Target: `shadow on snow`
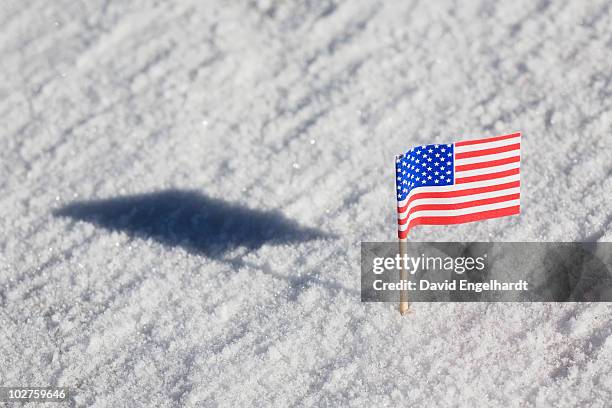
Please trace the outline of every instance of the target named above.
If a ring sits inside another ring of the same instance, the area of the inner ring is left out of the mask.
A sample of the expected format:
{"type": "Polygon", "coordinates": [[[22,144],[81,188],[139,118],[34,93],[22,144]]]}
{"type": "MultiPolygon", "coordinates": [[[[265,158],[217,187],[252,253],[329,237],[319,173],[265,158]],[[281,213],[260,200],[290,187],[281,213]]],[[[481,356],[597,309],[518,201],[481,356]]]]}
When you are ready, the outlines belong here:
{"type": "Polygon", "coordinates": [[[165,245],[183,247],[190,251],[212,257],[218,257],[228,250],[241,247],[253,250],[267,243],[281,244],[295,242],[302,242],[331,236],[318,230],[301,226],[286,217],[278,211],[252,209],[239,204],[209,197],[198,192],[186,190],[166,190],[144,194],[97,200],[73,202],[55,211],[53,215],[89,222],[110,230],[124,231],[132,236],[144,238],[152,238],[165,245]]]}

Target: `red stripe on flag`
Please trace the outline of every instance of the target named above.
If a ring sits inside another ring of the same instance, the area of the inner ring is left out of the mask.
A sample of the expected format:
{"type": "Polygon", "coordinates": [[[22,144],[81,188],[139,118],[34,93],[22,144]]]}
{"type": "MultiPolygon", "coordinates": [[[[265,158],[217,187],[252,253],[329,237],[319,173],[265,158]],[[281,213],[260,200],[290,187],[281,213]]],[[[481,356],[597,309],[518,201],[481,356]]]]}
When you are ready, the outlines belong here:
{"type": "Polygon", "coordinates": [[[479,169],[498,166],[508,164],[515,163],[520,161],[520,156],[513,157],[485,162],[468,164],[464,165],[460,165],[455,167],[455,171],[458,172],[479,169]]]}
{"type": "Polygon", "coordinates": [[[405,231],[398,231],[398,236],[401,240],[407,238],[408,233],[412,227],[419,225],[442,225],[466,223],[488,219],[503,217],[512,215],[516,215],[520,213],[520,205],[511,207],[475,213],[466,215],[456,216],[423,217],[412,220],[405,231]]]}
{"type": "Polygon", "coordinates": [[[398,213],[403,213],[412,202],[417,199],[430,198],[449,198],[496,191],[513,188],[520,187],[520,181],[514,181],[512,182],[490,186],[459,190],[439,192],[424,192],[413,195],[404,206],[398,208],[398,213]]]}
{"type": "Polygon", "coordinates": [[[507,201],[520,199],[520,193],[515,193],[517,194],[512,194],[503,196],[484,199],[469,201],[460,203],[446,204],[426,204],[413,207],[407,217],[402,220],[405,223],[411,213],[419,211],[436,210],[449,210],[460,209],[484,205],[497,203],[507,201]]]}
{"type": "Polygon", "coordinates": [[[455,153],[455,159],[461,159],[474,157],[478,157],[487,155],[501,153],[520,149],[520,143],[516,143],[511,145],[494,148],[465,152],[455,153]]]}
{"type": "Polygon", "coordinates": [[[519,136],[522,134],[519,132],[512,134],[494,137],[482,139],[463,141],[455,143],[455,146],[464,146],[478,144],[497,141],[509,139],[515,137],[519,136]]]}
{"type": "Polygon", "coordinates": [[[468,177],[458,178],[455,180],[455,184],[462,184],[472,182],[488,180],[505,177],[513,175],[519,174],[520,169],[516,168],[517,169],[512,169],[504,171],[474,176],[468,177]]]}
{"type": "Polygon", "coordinates": [[[508,201],[520,199],[520,193],[519,193],[502,196],[477,200],[468,201],[459,203],[443,204],[425,204],[413,207],[404,219],[398,218],[398,225],[406,225],[411,214],[418,211],[441,210],[451,210],[467,208],[478,206],[498,203],[508,201]]]}

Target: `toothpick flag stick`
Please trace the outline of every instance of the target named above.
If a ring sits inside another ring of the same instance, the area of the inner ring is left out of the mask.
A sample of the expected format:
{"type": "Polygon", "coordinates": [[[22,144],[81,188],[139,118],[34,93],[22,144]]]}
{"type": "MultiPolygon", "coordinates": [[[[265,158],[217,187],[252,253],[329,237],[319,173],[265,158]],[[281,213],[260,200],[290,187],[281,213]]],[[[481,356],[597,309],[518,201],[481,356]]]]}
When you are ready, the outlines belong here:
{"type": "MultiPolygon", "coordinates": [[[[408,291],[406,290],[400,290],[400,297],[399,310],[401,315],[407,314],[409,310],[408,291]]],[[[399,244],[399,249],[401,258],[406,254],[407,250],[407,242],[400,239],[399,244]]],[[[404,263],[400,270],[400,282],[406,281],[408,278],[408,272],[406,268],[404,263]]]]}

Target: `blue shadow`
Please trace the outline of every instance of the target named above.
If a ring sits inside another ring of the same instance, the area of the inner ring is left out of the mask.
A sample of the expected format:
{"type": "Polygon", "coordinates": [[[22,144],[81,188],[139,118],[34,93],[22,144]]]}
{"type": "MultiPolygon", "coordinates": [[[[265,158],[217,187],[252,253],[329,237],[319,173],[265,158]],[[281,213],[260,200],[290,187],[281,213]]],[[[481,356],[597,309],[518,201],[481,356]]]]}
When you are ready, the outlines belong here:
{"type": "Polygon", "coordinates": [[[54,215],[89,222],[110,230],[123,231],[135,237],[152,238],[165,245],[183,247],[189,251],[215,258],[232,249],[242,247],[253,250],[267,243],[278,244],[302,242],[331,236],[317,229],[300,226],[276,210],[260,210],[210,197],[196,191],[182,190],[166,190],[144,194],[99,200],[73,202],[55,211],[54,215]]]}

